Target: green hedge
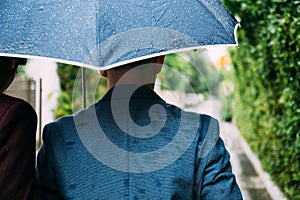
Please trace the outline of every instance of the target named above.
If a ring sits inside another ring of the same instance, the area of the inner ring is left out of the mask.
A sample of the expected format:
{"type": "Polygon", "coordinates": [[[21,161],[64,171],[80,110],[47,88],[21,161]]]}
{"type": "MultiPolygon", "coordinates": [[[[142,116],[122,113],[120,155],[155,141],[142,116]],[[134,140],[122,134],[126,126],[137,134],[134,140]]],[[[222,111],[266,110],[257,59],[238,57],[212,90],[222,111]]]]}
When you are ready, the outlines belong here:
{"type": "Polygon", "coordinates": [[[300,1],[296,0],[289,1],[285,0],[226,0],[225,3],[230,10],[236,15],[240,17],[241,27],[238,31],[239,48],[232,50],[232,58],[235,71],[235,106],[234,113],[237,124],[242,133],[260,159],[265,170],[269,172],[274,182],[279,186],[289,199],[300,199],[300,85],[300,1]]]}

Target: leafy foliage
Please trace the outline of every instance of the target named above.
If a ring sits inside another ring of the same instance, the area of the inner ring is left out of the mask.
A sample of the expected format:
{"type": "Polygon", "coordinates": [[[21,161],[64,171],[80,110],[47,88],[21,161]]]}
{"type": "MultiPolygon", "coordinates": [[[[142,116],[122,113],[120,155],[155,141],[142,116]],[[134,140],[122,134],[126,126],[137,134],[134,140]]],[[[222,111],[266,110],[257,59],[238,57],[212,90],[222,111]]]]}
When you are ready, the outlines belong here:
{"type": "Polygon", "coordinates": [[[220,79],[219,74],[213,66],[211,62],[208,58],[204,50],[198,50],[197,52],[191,51],[174,54],[167,55],[165,58],[164,67],[160,76],[163,88],[163,89],[174,90],[179,90],[183,91],[187,93],[201,93],[206,94],[217,95],[217,90],[220,83],[220,79]]]}
{"type": "Polygon", "coordinates": [[[282,0],[238,0],[234,1],[230,0],[224,0],[225,4],[232,12],[240,17],[241,21],[241,28],[238,32],[239,44],[239,48],[231,52],[235,73],[236,82],[235,105],[235,113],[237,124],[241,131],[261,160],[264,169],[268,171],[276,184],[279,185],[288,198],[293,199],[300,199],[300,95],[300,62],[297,58],[300,54],[300,1],[296,0],[292,1],[282,0]]]}
{"type": "Polygon", "coordinates": [[[25,68],[27,67],[23,65],[19,65],[16,75],[17,78],[25,79],[26,77],[25,68]]]}
{"type": "MultiPolygon", "coordinates": [[[[58,105],[54,112],[56,118],[72,114],[77,111],[79,111],[82,107],[82,84],[81,71],[79,67],[71,65],[59,63],[58,64],[57,72],[60,80],[61,94],[58,99],[58,105]]],[[[98,75],[96,71],[89,69],[85,69],[87,102],[87,105],[91,104],[98,100],[104,94],[106,90],[106,81],[98,75]]]]}

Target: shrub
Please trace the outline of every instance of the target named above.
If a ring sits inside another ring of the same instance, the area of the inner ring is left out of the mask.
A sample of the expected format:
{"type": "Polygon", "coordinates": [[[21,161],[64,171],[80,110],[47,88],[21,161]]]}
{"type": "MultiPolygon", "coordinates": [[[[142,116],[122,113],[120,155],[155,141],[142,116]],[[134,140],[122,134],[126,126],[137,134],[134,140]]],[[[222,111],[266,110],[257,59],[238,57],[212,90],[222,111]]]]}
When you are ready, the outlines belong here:
{"type": "Polygon", "coordinates": [[[234,1],[226,0],[225,3],[232,12],[239,16],[242,28],[238,31],[239,45],[239,49],[233,50],[231,54],[235,71],[235,108],[234,113],[238,127],[260,159],[265,170],[269,172],[274,182],[281,188],[288,198],[293,199],[300,199],[300,96],[300,62],[298,58],[300,54],[300,1],[274,0],[269,0],[265,1],[259,0],[240,0],[234,1]]]}
{"type": "MultiPolygon", "coordinates": [[[[58,118],[62,116],[69,115],[73,114],[73,113],[82,109],[82,90],[81,85],[82,83],[80,67],[66,64],[58,63],[57,73],[59,77],[60,81],[61,94],[58,99],[58,104],[56,109],[54,109],[55,118],[58,118]]],[[[86,84],[86,96],[87,105],[91,104],[97,101],[100,97],[104,95],[105,91],[107,90],[106,86],[106,82],[104,78],[100,78],[96,70],[87,69],[85,70],[86,84]]]]}

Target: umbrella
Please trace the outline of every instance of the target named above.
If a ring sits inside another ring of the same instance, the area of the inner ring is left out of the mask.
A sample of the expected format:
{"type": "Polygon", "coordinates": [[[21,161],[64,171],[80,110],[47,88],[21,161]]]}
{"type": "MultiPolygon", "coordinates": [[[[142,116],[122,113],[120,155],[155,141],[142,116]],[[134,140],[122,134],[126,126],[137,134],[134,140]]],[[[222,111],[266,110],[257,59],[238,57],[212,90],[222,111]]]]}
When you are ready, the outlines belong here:
{"type": "Polygon", "coordinates": [[[107,69],[131,62],[160,55],[199,48],[211,45],[237,45],[235,34],[238,23],[235,19],[219,0],[193,0],[183,1],[165,0],[161,1],[153,0],[133,0],[129,1],[109,0],[67,0],[61,1],[28,0],[16,1],[2,0],[0,4],[0,55],[25,57],[29,58],[36,57],[52,58],[56,61],[97,69],[107,69]]]}
{"type": "MultiPolygon", "coordinates": [[[[0,4],[0,55],[32,58],[37,57],[51,59],[56,61],[94,69],[108,69],[132,62],[148,58],[177,52],[197,49],[212,45],[226,45],[237,46],[235,33],[238,23],[235,19],[219,0],[187,0],[183,1],[173,0],[132,0],[128,1],[112,0],[24,0],[20,1],[2,0],[0,4]]],[[[172,141],[162,149],[163,152],[171,153],[171,157],[164,162],[149,166],[142,172],[155,170],[162,168],[180,157],[194,139],[193,134],[188,133],[188,138],[184,138],[186,131],[180,131],[172,141]],[[178,142],[182,144],[176,154],[172,151],[172,147],[178,147],[178,142]]],[[[96,148],[97,152],[90,143],[92,141],[88,134],[82,134],[84,131],[78,130],[79,137],[88,149],[96,158],[105,163],[116,156],[107,156],[96,148]]],[[[160,156],[161,150],[145,154],[130,154],[131,159],[138,163],[140,167],[144,160],[151,161],[160,156]]],[[[206,146],[212,147],[217,138],[212,133],[208,133],[206,146]]],[[[113,152],[128,157],[128,153],[118,149],[113,152]]],[[[125,170],[132,170],[137,173],[141,173],[140,168],[127,169],[125,165],[125,170]]],[[[107,149],[112,145],[105,140],[107,146],[102,146],[107,149]]],[[[81,124],[87,119],[79,119],[81,124]]],[[[75,123],[79,121],[75,118],[75,123]]]]}

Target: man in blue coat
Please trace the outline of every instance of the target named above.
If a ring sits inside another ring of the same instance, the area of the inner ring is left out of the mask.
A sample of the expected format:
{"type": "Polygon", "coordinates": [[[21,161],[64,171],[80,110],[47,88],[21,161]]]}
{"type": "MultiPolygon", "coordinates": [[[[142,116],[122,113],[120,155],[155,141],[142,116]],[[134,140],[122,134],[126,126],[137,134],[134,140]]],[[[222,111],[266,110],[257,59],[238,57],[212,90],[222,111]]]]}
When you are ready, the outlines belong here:
{"type": "Polygon", "coordinates": [[[219,126],[217,121],[210,116],[187,112],[173,105],[168,104],[153,91],[154,81],[162,66],[165,57],[162,56],[102,71],[101,75],[107,78],[109,90],[101,100],[85,109],[71,116],[63,117],[45,126],[43,134],[44,143],[39,152],[37,163],[36,174],[38,189],[38,195],[40,199],[193,199],[242,199],[240,190],[231,169],[230,157],[219,134],[219,126]]]}

